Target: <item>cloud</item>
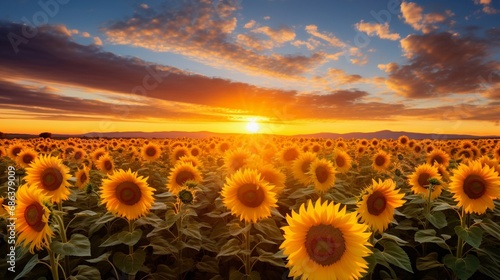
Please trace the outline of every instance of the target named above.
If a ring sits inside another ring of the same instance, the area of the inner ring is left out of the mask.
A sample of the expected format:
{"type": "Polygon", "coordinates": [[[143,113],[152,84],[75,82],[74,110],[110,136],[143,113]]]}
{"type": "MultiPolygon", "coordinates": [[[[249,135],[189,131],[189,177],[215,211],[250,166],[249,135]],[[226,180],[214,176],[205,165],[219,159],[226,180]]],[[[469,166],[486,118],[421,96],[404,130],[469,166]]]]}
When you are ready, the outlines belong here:
{"type": "Polygon", "coordinates": [[[270,40],[263,40],[257,37],[256,35],[252,34],[238,34],[237,37],[237,42],[238,44],[247,48],[252,49],[258,51],[269,50],[274,48],[274,43],[270,40]]]}
{"type": "Polygon", "coordinates": [[[401,46],[409,63],[405,65],[394,63],[377,66],[388,74],[387,85],[398,94],[412,98],[426,98],[455,93],[473,93],[481,91],[486,86],[490,86],[493,81],[498,81],[499,76],[498,71],[500,64],[496,61],[491,59],[492,51],[491,46],[487,41],[470,37],[462,37],[444,32],[435,34],[411,35],[401,40],[401,46]],[[486,79],[480,77],[491,77],[486,79]]]}
{"type": "Polygon", "coordinates": [[[82,31],[81,36],[85,38],[89,38],[90,36],[91,35],[87,32],[83,32],[82,31]]]}
{"type": "Polygon", "coordinates": [[[267,35],[271,40],[280,44],[290,41],[294,40],[296,35],[292,28],[288,27],[283,27],[276,29],[271,28],[268,26],[263,26],[252,30],[252,32],[257,33],[259,33],[267,35]]]}
{"type": "MultiPolygon", "coordinates": [[[[253,48],[248,48],[250,38],[242,36],[238,39],[234,31],[238,22],[234,12],[239,8],[235,1],[219,1],[215,3],[211,1],[183,1],[181,5],[160,10],[145,12],[139,11],[128,19],[112,23],[103,29],[109,42],[117,44],[131,45],[163,52],[172,52],[184,55],[200,62],[219,67],[228,67],[250,74],[295,79],[328,61],[323,52],[317,52],[307,56],[301,55],[294,55],[264,54],[253,48]]],[[[279,42],[286,42],[294,39],[293,30],[285,29],[276,30],[264,27],[258,31],[279,42]],[[283,34],[276,33],[277,31],[287,31],[283,34]]]]}
{"type": "Polygon", "coordinates": [[[245,29],[249,29],[253,28],[256,24],[256,21],[255,20],[251,20],[245,24],[244,27],[245,29]]]}
{"type": "Polygon", "coordinates": [[[321,46],[321,42],[318,41],[311,37],[306,41],[300,40],[296,40],[290,43],[294,46],[297,47],[305,46],[308,50],[314,50],[319,46],[321,46]]]}
{"type": "Polygon", "coordinates": [[[102,40],[98,37],[96,37],[98,36],[94,37],[94,44],[98,46],[102,46],[103,44],[102,40]]]}
{"type": "Polygon", "coordinates": [[[343,47],[346,45],[343,42],[331,33],[326,32],[322,33],[318,31],[318,27],[315,25],[308,25],[305,27],[305,31],[313,36],[323,40],[329,43],[331,46],[336,47],[343,47]]]}
{"type": "Polygon", "coordinates": [[[346,72],[340,69],[337,69],[331,68],[327,70],[327,79],[332,81],[336,84],[338,85],[342,85],[354,83],[363,81],[363,80],[362,76],[356,74],[354,75],[350,75],[346,74],[346,72]]]}
{"type": "Polygon", "coordinates": [[[435,31],[439,28],[436,24],[441,24],[445,23],[449,17],[453,16],[452,12],[448,10],[443,13],[431,13],[423,14],[423,8],[417,4],[412,2],[401,2],[401,8],[402,16],[406,23],[413,27],[416,31],[421,31],[425,34],[435,31]]]}
{"type": "Polygon", "coordinates": [[[500,10],[494,8],[491,4],[491,0],[474,0],[474,3],[477,5],[481,5],[483,6],[482,11],[487,14],[496,14],[500,13],[500,10]]]}
{"type": "Polygon", "coordinates": [[[387,21],[383,24],[379,23],[369,23],[362,21],[361,22],[355,24],[356,29],[360,31],[365,33],[370,36],[375,36],[375,35],[382,39],[394,40],[398,40],[400,37],[400,35],[396,33],[390,33],[389,29],[389,25],[387,21]]]}

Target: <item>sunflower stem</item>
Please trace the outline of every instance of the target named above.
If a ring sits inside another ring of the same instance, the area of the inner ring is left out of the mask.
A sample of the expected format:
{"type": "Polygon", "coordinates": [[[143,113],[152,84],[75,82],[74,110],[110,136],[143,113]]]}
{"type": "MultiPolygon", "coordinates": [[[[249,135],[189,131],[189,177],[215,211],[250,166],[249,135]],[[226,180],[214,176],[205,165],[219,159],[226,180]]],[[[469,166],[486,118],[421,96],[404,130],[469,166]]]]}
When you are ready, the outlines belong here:
{"type": "Polygon", "coordinates": [[[245,274],[248,276],[250,276],[251,270],[251,260],[250,255],[251,257],[250,244],[250,233],[252,225],[251,222],[247,221],[245,221],[245,228],[246,228],[250,225],[249,229],[245,232],[245,274]]]}
{"type": "Polygon", "coordinates": [[[58,264],[55,257],[55,253],[51,250],[48,248],[50,260],[51,274],[52,272],[53,279],[59,279],[58,272],[58,268],[59,270],[58,264]]]}
{"type": "MultiPolygon", "coordinates": [[[[133,231],[133,224],[131,220],[128,220],[129,226],[129,231],[132,235],[133,231]]],[[[129,245],[129,254],[131,257],[134,253],[134,250],[133,245],[129,245]]],[[[131,280],[135,279],[135,275],[131,274],[128,275],[129,280],[131,280]]]]}
{"type": "MultiPolygon", "coordinates": [[[[462,258],[463,253],[464,241],[459,235],[458,237],[457,246],[456,257],[458,258],[462,258]]],[[[466,223],[466,219],[467,217],[465,213],[465,210],[462,206],[462,212],[460,216],[461,226],[464,230],[465,230],[467,226],[466,223]]]]}
{"type": "MultiPolygon", "coordinates": [[[[63,244],[68,243],[68,241],[66,233],[66,228],[64,224],[64,221],[62,216],[58,214],[55,214],[54,217],[59,228],[60,237],[63,244]]],[[[64,268],[63,273],[68,272],[70,272],[69,256],[65,254],[64,261],[64,268]]],[[[62,202],[57,204],[58,206],[59,211],[62,211],[62,202]]]]}

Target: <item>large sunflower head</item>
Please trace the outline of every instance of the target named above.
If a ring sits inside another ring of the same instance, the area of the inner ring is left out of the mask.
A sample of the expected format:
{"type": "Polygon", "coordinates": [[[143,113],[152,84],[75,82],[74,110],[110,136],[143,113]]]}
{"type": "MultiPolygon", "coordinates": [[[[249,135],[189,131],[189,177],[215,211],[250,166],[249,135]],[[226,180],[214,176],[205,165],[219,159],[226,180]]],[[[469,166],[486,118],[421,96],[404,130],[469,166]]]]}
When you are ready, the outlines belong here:
{"type": "Polygon", "coordinates": [[[246,150],[242,148],[238,148],[233,150],[229,150],[225,153],[224,160],[224,165],[223,165],[228,174],[232,174],[242,168],[247,167],[250,162],[251,164],[251,154],[246,150]]]}
{"type": "Polygon", "coordinates": [[[387,170],[390,165],[390,155],[384,151],[382,150],[380,150],[373,156],[372,161],[372,168],[377,171],[380,172],[387,170]]]}
{"type": "Polygon", "coordinates": [[[75,185],[79,189],[83,189],[90,181],[90,173],[89,175],[90,170],[89,167],[88,167],[84,165],[82,169],[78,169],[75,175],[76,180],[75,185]]]}
{"type": "Polygon", "coordinates": [[[247,222],[256,222],[271,215],[271,207],[276,207],[276,194],[273,190],[273,186],[263,179],[258,171],[254,169],[241,169],[226,179],[223,189],[221,190],[221,194],[224,205],[231,210],[232,214],[247,222]]]}
{"type": "Polygon", "coordinates": [[[434,163],[436,163],[442,165],[446,167],[449,165],[450,157],[447,153],[440,149],[436,149],[431,152],[431,153],[427,155],[427,163],[431,164],[429,165],[434,165],[434,163]]]}
{"type": "Polygon", "coordinates": [[[290,270],[289,276],[294,278],[311,279],[356,279],[361,277],[368,267],[367,262],[364,258],[371,253],[369,239],[370,234],[367,230],[367,225],[357,223],[356,213],[346,213],[346,207],[341,209],[339,204],[318,201],[314,205],[310,200],[307,207],[302,203],[298,213],[294,211],[286,217],[288,225],[282,228],[285,239],[280,247],[288,258],[287,266],[290,270]]]}
{"type": "Polygon", "coordinates": [[[20,152],[16,158],[16,161],[18,165],[24,168],[29,167],[30,164],[37,158],[38,154],[36,151],[30,148],[26,149],[24,149],[20,152]]]}
{"type": "Polygon", "coordinates": [[[286,166],[289,167],[292,165],[293,161],[299,157],[300,153],[300,151],[298,147],[294,145],[292,145],[283,148],[280,153],[279,156],[280,161],[286,166]]]}
{"type": "Polygon", "coordinates": [[[190,155],[188,148],[183,146],[176,146],[172,151],[170,155],[170,159],[171,165],[175,165],[179,160],[182,157],[190,155]]]}
{"type": "Polygon", "coordinates": [[[255,168],[261,175],[262,179],[263,179],[269,183],[274,186],[273,190],[278,196],[285,189],[286,185],[285,186],[286,177],[283,173],[272,165],[270,164],[260,163],[262,164],[256,164],[255,168]]]}
{"type": "Polygon", "coordinates": [[[187,181],[194,181],[200,183],[202,180],[201,172],[189,162],[180,162],[174,166],[171,170],[170,177],[169,175],[168,183],[167,187],[170,192],[177,195],[187,181]]]}
{"type": "Polygon", "coordinates": [[[292,168],[292,173],[293,177],[301,183],[305,185],[309,185],[313,183],[312,179],[309,175],[309,170],[311,163],[315,161],[317,158],[316,154],[315,154],[311,152],[303,152],[294,160],[291,166],[292,168]]]}
{"type": "Polygon", "coordinates": [[[406,135],[403,135],[398,138],[398,143],[402,146],[404,147],[408,145],[410,140],[409,139],[406,135]]]}
{"type": "Polygon", "coordinates": [[[391,178],[383,181],[379,180],[377,183],[374,179],[371,185],[365,192],[360,202],[358,202],[358,211],[360,218],[360,220],[370,226],[375,232],[383,232],[388,226],[393,219],[395,209],[401,206],[405,203],[404,197],[404,193],[399,193],[399,190],[396,190],[396,184],[391,178]]]}
{"type": "Polygon", "coordinates": [[[100,160],[97,160],[96,165],[97,169],[107,174],[111,174],[114,172],[115,166],[113,159],[109,154],[105,154],[98,159],[100,160]]]}
{"type": "Polygon", "coordinates": [[[317,159],[313,162],[312,162],[309,168],[309,175],[316,190],[320,192],[325,192],[334,186],[336,178],[335,173],[336,175],[336,170],[332,163],[326,159],[317,159]]]}
{"type": "Polygon", "coordinates": [[[58,203],[67,199],[70,192],[69,188],[70,184],[67,180],[72,176],[69,173],[69,168],[64,165],[60,159],[46,155],[47,156],[40,156],[26,169],[27,175],[25,178],[28,184],[36,186],[41,189],[43,194],[49,196],[52,202],[58,203]]]}
{"type": "Polygon", "coordinates": [[[486,209],[493,209],[494,205],[493,200],[500,197],[500,178],[497,172],[492,168],[486,165],[483,166],[479,161],[472,161],[467,164],[460,164],[458,168],[454,173],[449,184],[449,190],[453,193],[453,197],[459,207],[463,207],[467,213],[473,213],[482,214],[486,212],[486,209]]]}
{"type": "Polygon", "coordinates": [[[29,245],[29,251],[33,254],[35,248],[38,250],[49,247],[49,246],[53,232],[49,225],[50,210],[44,205],[48,202],[49,198],[42,193],[41,189],[36,188],[34,185],[24,184],[26,185],[20,186],[16,194],[16,207],[15,211],[16,225],[16,231],[18,232],[18,236],[16,244],[22,244],[27,247],[29,245]]]}
{"type": "Polygon", "coordinates": [[[143,159],[150,162],[154,161],[160,157],[161,153],[161,151],[160,146],[155,143],[150,142],[150,143],[143,145],[141,149],[141,154],[143,159]]]}
{"type": "Polygon", "coordinates": [[[93,162],[95,162],[99,160],[101,156],[103,156],[108,152],[103,148],[99,148],[97,149],[93,152],[91,154],[91,158],[93,162]]]}
{"type": "Polygon", "coordinates": [[[102,180],[101,193],[102,204],[106,204],[107,210],[115,215],[131,220],[138,218],[148,213],[154,201],[153,193],[154,189],[148,186],[147,179],[137,175],[137,173],[130,170],[126,171],[120,169],[115,172],[106,179],[102,180]]]}
{"type": "Polygon", "coordinates": [[[13,160],[15,160],[18,155],[22,150],[25,147],[20,143],[14,142],[8,146],[7,155],[13,160]]]}
{"type": "MultiPolygon", "coordinates": [[[[334,150],[334,155],[332,160],[335,164],[336,170],[341,173],[346,172],[351,168],[352,159],[346,151],[339,149],[334,150]]],[[[375,138],[372,142],[376,140],[375,138]]]]}
{"type": "Polygon", "coordinates": [[[87,155],[87,153],[81,148],[76,148],[71,155],[71,159],[75,161],[76,162],[82,162],[85,158],[87,155]]]}
{"type": "MultiPolygon", "coordinates": [[[[429,183],[429,179],[434,178],[441,182],[442,178],[437,167],[426,163],[418,166],[412,174],[408,177],[409,183],[412,187],[411,186],[412,191],[416,194],[420,194],[423,198],[427,198],[429,195],[429,189],[430,185],[429,183]]],[[[431,193],[430,199],[433,200],[439,196],[442,191],[442,185],[438,185],[433,187],[431,193]]]]}

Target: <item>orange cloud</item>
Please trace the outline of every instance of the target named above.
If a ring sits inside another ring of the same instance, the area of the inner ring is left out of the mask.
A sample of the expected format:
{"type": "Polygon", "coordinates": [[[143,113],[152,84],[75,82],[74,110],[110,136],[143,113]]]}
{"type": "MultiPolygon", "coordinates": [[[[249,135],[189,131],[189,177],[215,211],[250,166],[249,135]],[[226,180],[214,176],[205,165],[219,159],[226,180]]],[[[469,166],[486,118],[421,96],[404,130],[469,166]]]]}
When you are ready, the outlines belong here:
{"type": "Polygon", "coordinates": [[[454,16],[452,12],[448,10],[444,13],[433,13],[423,14],[423,8],[417,4],[412,2],[401,2],[401,8],[402,16],[406,23],[413,27],[416,30],[421,31],[426,34],[436,30],[439,28],[436,24],[440,23],[444,23],[449,17],[454,16]]]}
{"type": "Polygon", "coordinates": [[[397,40],[400,38],[400,35],[396,33],[391,33],[389,30],[389,25],[387,22],[383,24],[379,23],[367,23],[363,21],[356,23],[355,27],[360,31],[365,33],[370,36],[375,36],[375,35],[382,39],[397,40]]]}
{"type": "Polygon", "coordinates": [[[334,35],[330,33],[326,32],[322,33],[318,31],[318,27],[315,25],[308,25],[305,27],[305,31],[313,36],[323,40],[327,42],[332,46],[337,47],[344,47],[346,43],[344,43],[334,35]]]}

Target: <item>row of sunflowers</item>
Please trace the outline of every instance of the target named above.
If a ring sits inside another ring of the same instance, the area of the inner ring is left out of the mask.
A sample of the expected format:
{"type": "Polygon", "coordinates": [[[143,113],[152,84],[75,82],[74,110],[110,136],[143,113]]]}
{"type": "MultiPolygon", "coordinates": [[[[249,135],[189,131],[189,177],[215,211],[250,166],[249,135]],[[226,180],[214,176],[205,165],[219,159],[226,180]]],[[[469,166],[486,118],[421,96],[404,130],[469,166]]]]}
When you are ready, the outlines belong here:
{"type": "Polygon", "coordinates": [[[500,163],[500,143],[494,139],[460,140],[417,140],[402,136],[398,140],[375,139],[312,139],[253,135],[224,138],[190,139],[4,139],[0,141],[1,227],[5,229],[1,246],[2,252],[15,251],[16,272],[9,270],[8,259],[1,262],[3,279],[39,278],[68,279],[358,279],[436,278],[449,279],[499,279],[500,275],[500,163]],[[15,246],[9,245],[9,230],[15,228],[15,246]]]}

